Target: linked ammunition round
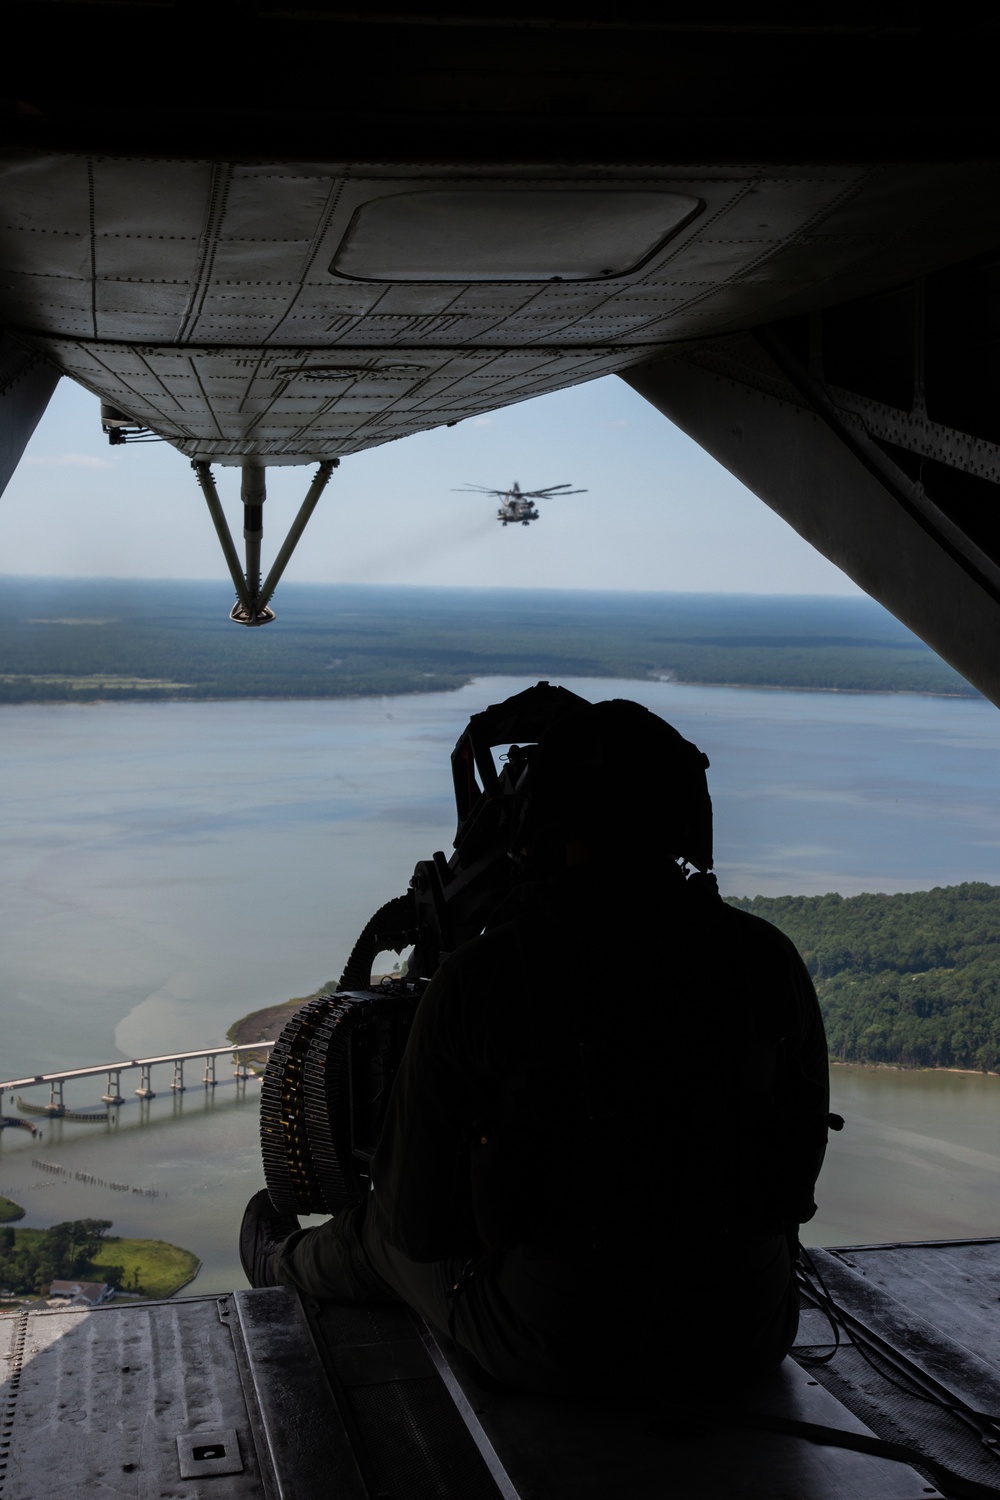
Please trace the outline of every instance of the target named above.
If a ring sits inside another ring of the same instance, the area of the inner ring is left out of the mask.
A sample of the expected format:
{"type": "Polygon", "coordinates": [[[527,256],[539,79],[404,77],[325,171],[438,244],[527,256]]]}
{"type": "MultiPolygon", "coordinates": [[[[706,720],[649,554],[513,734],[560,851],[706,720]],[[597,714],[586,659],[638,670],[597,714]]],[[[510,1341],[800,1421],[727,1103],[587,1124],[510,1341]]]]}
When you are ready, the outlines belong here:
{"type": "Polygon", "coordinates": [[[289,1020],[272,1050],[264,1074],[261,1097],[260,1130],[265,1182],[277,1210],[299,1214],[335,1214],[370,1190],[370,1164],[384,1120],[391,1086],[404,1051],[414,1011],[412,999],[382,991],[354,991],[344,994],[321,996],[309,1001],[289,1020]]]}

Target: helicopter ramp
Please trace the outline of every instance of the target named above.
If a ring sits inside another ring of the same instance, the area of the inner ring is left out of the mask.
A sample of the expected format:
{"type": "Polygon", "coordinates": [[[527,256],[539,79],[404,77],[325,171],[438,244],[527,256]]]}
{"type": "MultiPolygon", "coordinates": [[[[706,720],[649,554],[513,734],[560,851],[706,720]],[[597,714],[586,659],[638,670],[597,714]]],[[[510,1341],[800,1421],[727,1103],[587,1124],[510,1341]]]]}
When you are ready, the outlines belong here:
{"type": "MultiPolygon", "coordinates": [[[[4,1500],[75,1500],[95,1496],[155,1500],[488,1500],[598,1500],[628,1494],[631,1500],[660,1500],[664,1493],[707,1500],[754,1500],[788,1494],[808,1500],[927,1500],[939,1493],[925,1478],[898,1462],[725,1423],[725,1411],[735,1398],[723,1350],[710,1419],[682,1422],[652,1394],[623,1401],[605,1389],[578,1401],[479,1390],[431,1334],[400,1305],[310,1310],[285,1288],[83,1310],[13,1311],[0,1318],[0,1497],[4,1500]]],[[[869,1430],[805,1369],[790,1361],[754,1396],[753,1411],[830,1426],[864,1436],[869,1430]]]]}

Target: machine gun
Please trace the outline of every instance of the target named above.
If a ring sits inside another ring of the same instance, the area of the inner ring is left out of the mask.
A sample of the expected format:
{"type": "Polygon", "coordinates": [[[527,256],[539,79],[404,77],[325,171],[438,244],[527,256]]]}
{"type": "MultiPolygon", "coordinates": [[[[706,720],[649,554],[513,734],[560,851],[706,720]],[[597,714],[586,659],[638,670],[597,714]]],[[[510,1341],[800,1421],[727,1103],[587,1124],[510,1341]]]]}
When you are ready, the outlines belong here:
{"type": "Polygon", "coordinates": [[[420,994],[445,957],[461,944],[503,919],[511,897],[511,851],[529,793],[533,747],[559,718],[587,701],[567,690],[542,682],[472,717],[457,742],[451,758],[457,817],[454,852],[448,860],[440,850],[417,864],[407,892],[381,906],[366,925],[355,944],[335,992],[311,999],[288,1021],[272,1051],[264,1076],[261,1103],[261,1144],[266,1184],[275,1209],[301,1214],[335,1214],[370,1190],[370,1165],[420,994]],[[411,949],[404,976],[371,988],[372,964],[379,951],[411,949]],[[509,747],[499,766],[493,752],[501,745],[509,747]]]}

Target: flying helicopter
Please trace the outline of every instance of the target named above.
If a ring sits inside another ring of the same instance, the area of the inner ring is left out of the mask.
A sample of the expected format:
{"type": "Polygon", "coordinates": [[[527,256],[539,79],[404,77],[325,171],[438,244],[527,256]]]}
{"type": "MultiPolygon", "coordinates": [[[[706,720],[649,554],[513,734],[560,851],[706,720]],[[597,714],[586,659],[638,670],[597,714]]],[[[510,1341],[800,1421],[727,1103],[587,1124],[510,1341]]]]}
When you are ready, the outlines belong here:
{"type": "Polygon", "coordinates": [[[497,497],[501,503],[496,516],[504,526],[518,522],[526,526],[540,517],[534,501],[557,496],[586,493],[586,489],[572,490],[568,483],[556,485],[530,492],[522,491],[516,479],[506,490],[493,489],[476,485],[468,485],[455,492],[479,493],[497,497]]]}

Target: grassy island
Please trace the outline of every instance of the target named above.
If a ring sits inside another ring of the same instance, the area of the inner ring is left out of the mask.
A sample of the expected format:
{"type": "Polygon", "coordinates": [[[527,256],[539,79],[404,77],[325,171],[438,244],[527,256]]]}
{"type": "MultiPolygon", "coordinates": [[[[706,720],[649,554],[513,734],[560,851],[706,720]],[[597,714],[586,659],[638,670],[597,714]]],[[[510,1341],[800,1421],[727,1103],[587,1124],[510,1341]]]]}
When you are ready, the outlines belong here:
{"type": "Polygon", "coordinates": [[[164,1241],[110,1236],[111,1221],[87,1219],[56,1224],[49,1229],[3,1229],[0,1233],[0,1284],[23,1296],[44,1293],[52,1279],[107,1282],[121,1291],[155,1300],[170,1297],[195,1278],[201,1263],[193,1253],[164,1241]]]}
{"type": "Polygon", "coordinates": [[[167,1298],[176,1294],[197,1276],[202,1262],[192,1252],[162,1240],[137,1239],[121,1237],[109,1237],[106,1242],[107,1250],[94,1261],[94,1269],[99,1273],[105,1265],[121,1266],[124,1272],[118,1290],[138,1293],[152,1300],[167,1298]]]}
{"type": "Polygon", "coordinates": [[[16,1221],[25,1216],[25,1209],[10,1199],[0,1195],[0,1223],[8,1223],[16,1221]]]}

